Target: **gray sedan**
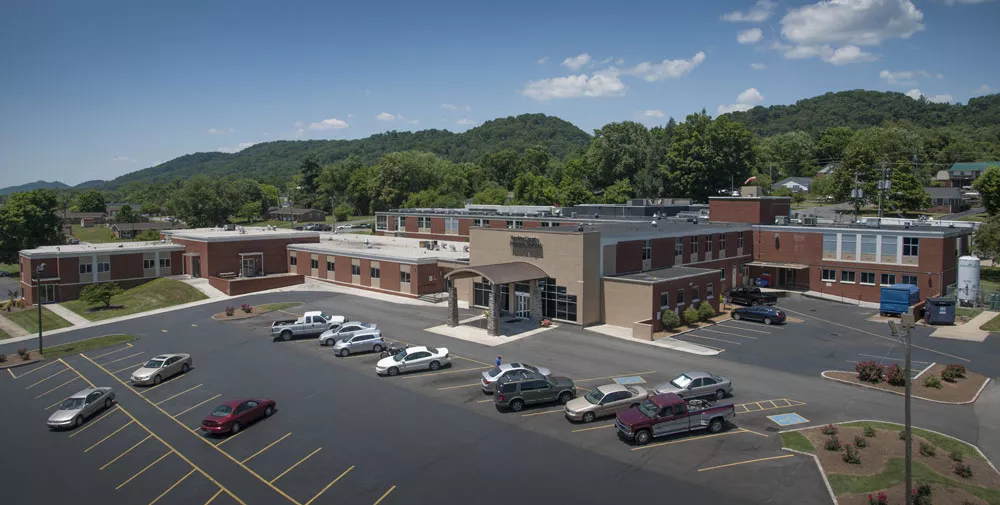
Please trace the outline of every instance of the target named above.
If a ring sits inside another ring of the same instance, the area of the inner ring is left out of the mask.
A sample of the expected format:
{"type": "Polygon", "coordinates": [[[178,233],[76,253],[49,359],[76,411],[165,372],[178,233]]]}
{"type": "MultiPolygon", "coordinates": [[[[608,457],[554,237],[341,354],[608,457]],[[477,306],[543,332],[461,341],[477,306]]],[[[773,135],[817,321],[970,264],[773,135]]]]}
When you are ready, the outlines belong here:
{"type": "Polygon", "coordinates": [[[582,421],[588,423],[593,421],[598,417],[609,416],[638,405],[649,396],[647,390],[638,386],[614,384],[598,386],[585,396],[573,399],[565,405],[565,416],[572,421],[582,421]]]}
{"type": "Polygon", "coordinates": [[[731,381],[727,378],[704,372],[687,372],[679,375],[670,381],[656,386],[655,390],[657,394],[674,393],[683,398],[688,398],[712,396],[720,400],[733,393],[731,381]]]}
{"type": "Polygon", "coordinates": [[[51,429],[78,427],[88,418],[100,410],[110,408],[114,403],[115,395],[111,387],[100,387],[96,388],[88,388],[80,391],[63,401],[48,419],[47,424],[51,429]]]}
{"type": "Polygon", "coordinates": [[[191,368],[193,363],[190,354],[164,354],[155,357],[146,362],[142,367],[132,373],[130,380],[135,385],[158,385],[164,380],[178,374],[187,373],[191,368]]]}
{"type": "Polygon", "coordinates": [[[348,357],[351,353],[366,352],[381,352],[386,345],[379,329],[372,329],[371,330],[355,331],[352,336],[345,337],[337,341],[333,349],[335,354],[342,357],[348,357]]]}

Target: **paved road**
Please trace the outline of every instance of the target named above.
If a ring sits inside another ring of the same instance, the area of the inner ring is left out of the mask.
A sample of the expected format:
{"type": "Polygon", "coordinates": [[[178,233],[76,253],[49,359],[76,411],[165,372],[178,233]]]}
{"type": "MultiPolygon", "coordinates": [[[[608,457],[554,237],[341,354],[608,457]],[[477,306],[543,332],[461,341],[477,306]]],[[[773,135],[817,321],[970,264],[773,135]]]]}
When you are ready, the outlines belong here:
{"type": "Polygon", "coordinates": [[[940,217],[941,220],[957,220],[963,217],[971,215],[980,214],[985,213],[985,207],[978,207],[976,208],[972,208],[968,210],[961,212],[940,217]]]}

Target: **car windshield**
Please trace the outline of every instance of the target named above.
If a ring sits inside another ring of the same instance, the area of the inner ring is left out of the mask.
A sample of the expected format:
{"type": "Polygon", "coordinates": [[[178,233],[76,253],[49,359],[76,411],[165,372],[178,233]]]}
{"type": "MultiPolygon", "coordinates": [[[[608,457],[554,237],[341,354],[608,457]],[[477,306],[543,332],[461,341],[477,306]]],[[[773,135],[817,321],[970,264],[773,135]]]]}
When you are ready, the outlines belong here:
{"type": "Polygon", "coordinates": [[[525,364],[521,366],[525,367],[524,368],[533,372],[538,372],[538,369],[534,366],[525,364]]]}
{"type": "Polygon", "coordinates": [[[213,409],[211,416],[223,417],[228,416],[233,411],[232,407],[225,405],[219,405],[213,409]]]}
{"type": "Polygon", "coordinates": [[[488,374],[491,377],[495,377],[500,374],[501,371],[500,367],[495,367],[489,371],[488,374]]]}
{"type": "Polygon", "coordinates": [[[586,395],[585,398],[588,402],[595,405],[599,404],[604,396],[599,390],[595,389],[586,395]]]}
{"type": "Polygon", "coordinates": [[[722,377],[714,375],[712,375],[712,378],[718,383],[724,382],[724,380],[722,377]]]}
{"type": "Polygon", "coordinates": [[[655,418],[657,413],[658,409],[657,405],[650,400],[646,400],[640,404],[639,409],[643,414],[650,418],[655,418]]]}
{"type": "Polygon", "coordinates": [[[85,404],[85,398],[68,398],[60,405],[59,410],[76,410],[82,408],[85,404]]]}
{"type": "Polygon", "coordinates": [[[164,359],[151,359],[144,364],[144,368],[158,368],[162,367],[165,361],[164,359]]]}
{"type": "Polygon", "coordinates": [[[674,386],[681,389],[685,388],[692,382],[691,378],[684,374],[681,374],[670,382],[674,386]]]}
{"type": "Polygon", "coordinates": [[[426,350],[432,354],[437,354],[438,352],[439,351],[435,348],[431,347],[427,347],[426,350]]]}
{"type": "Polygon", "coordinates": [[[631,386],[625,386],[626,390],[633,396],[637,395],[638,394],[638,390],[631,386]]]}
{"type": "Polygon", "coordinates": [[[401,353],[398,353],[392,357],[395,362],[401,362],[406,357],[407,353],[401,353]]]}

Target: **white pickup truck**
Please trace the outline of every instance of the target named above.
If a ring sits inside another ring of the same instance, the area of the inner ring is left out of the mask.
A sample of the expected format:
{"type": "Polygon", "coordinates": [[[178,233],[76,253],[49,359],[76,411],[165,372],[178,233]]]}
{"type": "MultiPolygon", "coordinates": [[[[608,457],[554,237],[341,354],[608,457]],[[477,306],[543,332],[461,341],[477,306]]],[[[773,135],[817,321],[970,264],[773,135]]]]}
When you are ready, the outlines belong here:
{"type": "Polygon", "coordinates": [[[327,315],[320,311],[309,311],[297,319],[293,320],[284,320],[274,321],[271,326],[271,335],[282,340],[287,341],[294,337],[316,336],[332,328],[344,323],[347,317],[327,315]]]}

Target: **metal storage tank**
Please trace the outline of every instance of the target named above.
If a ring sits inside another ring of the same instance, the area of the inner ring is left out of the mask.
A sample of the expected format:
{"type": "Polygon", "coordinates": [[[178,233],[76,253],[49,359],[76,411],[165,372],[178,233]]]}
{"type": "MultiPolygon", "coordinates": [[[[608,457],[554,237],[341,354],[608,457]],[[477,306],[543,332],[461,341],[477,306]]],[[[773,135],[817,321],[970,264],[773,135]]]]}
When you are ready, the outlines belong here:
{"type": "Polygon", "coordinates": [[[958,261],[958,266],[956,290],[957,297],[959,304],[964,306],[971,305],[978,299],[978,295],[980,279],[980,259],[973,256],[961,256],[958,261]]]}

